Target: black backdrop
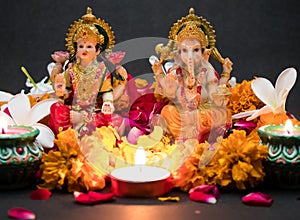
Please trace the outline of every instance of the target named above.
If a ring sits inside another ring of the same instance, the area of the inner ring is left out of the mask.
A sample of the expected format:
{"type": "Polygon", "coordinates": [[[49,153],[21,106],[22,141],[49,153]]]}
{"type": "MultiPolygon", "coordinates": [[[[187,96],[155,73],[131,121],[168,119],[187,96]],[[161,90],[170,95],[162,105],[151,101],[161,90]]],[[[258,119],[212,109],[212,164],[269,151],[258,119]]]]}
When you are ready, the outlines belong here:
{"type": "MultiPolygon", "coordinates": [[[[1,80],[0,85],[0,90],[16,93],[25,88],[25,75],[21,72],[20,67],[25,66],[36,81],[40,80],[47,74],[46,65],[51,61],[50,54],[57,50],[65,50],[65,34],[70,24],[81,17],[85,13],[87,5],[91,7],[95,15],[103,19],[111,25],[116,35],[116,42],[119,43],[136,38],[147,37],[157,37],[166,38],[170,29],[174,22],[187,14],[190,7],[194,7],[197,15],[205,17],[215,27],[217,38],[217,46],[223,55],[230,57],[234,64],[234,70],[232,75],[236,76],[239,83],[244,79],[251,79],[255,76],[263,76],[275,83],[276,78],[281,71],[288,67],[294,67],[300,72],[300,58],[299,54],[300,44],[300,15],[299,10],[300,2],[296,0],[191,0],[80,0],[28,0],[24,1],[16,0],[0,1],[0,40],[1,44],[0,67],[1,80]]],[[[297,103],[300,87],[298,79],[288,98],[287,109],[300,119],[300,108],[297,103]]],[[[130,73],[137,75],[151,71],[146,58],[125,64],[130,73]]],[[[215,69],[221,68],[218,63],[215,69]]],[[[136,47],[143,47],[142,43],[136,47]]],[[[154,50],[147,48],[145,50],[154,50]]],[[[150,51],[149,54],[155,53],[150,51]]]]}

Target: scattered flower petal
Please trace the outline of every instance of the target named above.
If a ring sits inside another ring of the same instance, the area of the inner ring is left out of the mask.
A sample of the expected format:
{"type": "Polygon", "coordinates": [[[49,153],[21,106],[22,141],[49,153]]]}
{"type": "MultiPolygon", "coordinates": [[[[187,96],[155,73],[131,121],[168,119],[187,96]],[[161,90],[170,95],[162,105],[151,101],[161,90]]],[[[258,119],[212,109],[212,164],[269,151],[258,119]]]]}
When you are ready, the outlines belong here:
{"type": "Polygon", "coordinates": [[[219,191],[217,187],[218,186],[212,185],[201,185],[194,187],[190,189],[189,193],[196,192],[203,192],[207,194],[212,194],[214,197],[219,198],[219,191]]]}
{"type": "Polygon", "coordinates": [[[254,193],[250,193],[245,196],[242,197],[242,201],[244,204],[256,206],[271,206],[273,200],[270,196],[260,192],[256,192],[254,193]]]}
{"type": "Polygon", "coordinates": [[[173,201],[177,202],[180,201],[180,198],[176,196],[177,197],[158,197],[159,202],[160,201],[164,201],[162,202],[167,201],[173,201]]]}
{"type": "Polygon", "coordinates": [[[219,192],[217,187],[213,185],[200,185],[193,188],[189,191],[189,196],[192,201],[203,202],[214,204],[217,202],[217,198],[219,198],[219,192]]]}
{"type": "Polygon", "coordinates": [[[206,194],[203,192],[193,192],[189,194],[189,196],[190,200],[198,202],[203,202],[211,204],[216,204],[217,200],[214,196],[207,194],[206,194]]]}
{"type": "Polygon", "coordinates": [[[35,200],[46,200],[50,198],[52,193],[49,190],[45,189],[36,189],[38,190],[34,190],[30,195],[30,199],[35,200]]]}
{"type": "Polygon", "coordinates": [[[8,210],[8,215],[10,218],[26,220],[31,220],[36,219],[36,215],[31,211],[27,209],[21,207],[18,207],[14,208],[8,210]]]}
{"type": "Polygon", "coordinates": [[[115,193],[100,193],[92,191],[89,191],[88,194],[88,196],[98,202],[103,201],[109,201],[113,199],[115,195],[113,194],[115,193]]]}
{"type": "Polygon", "coordinates": [[[256,123],[255,123],[251,121],[240,120],[233,124],[234,129],[241,130],[245,130],[247,133],[248,134],[254,129],[256,128],[256,123]]]}
{"type": "Polygon", "coordinates": [[[75,198],[76,202],[83,204],[89,205],[93,205],[101,202],[108,201],[112,200],[114,196],[114,194],[112,193],[108,193],[102,194],[104,193],[99,193],[91,191],[90,190],[87,194],[85,193],[79,192],[75,192],[73,193],[75,198]]]}

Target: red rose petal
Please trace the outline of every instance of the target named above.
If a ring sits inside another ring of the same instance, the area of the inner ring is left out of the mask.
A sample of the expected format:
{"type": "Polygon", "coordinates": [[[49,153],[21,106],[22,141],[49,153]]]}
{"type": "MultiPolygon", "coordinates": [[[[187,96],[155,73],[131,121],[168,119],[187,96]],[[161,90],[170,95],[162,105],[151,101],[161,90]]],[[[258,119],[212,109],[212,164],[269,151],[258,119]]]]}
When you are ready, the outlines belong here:
{"type": "Polygon", "coordinates": [[[79,203],[86,204],[93,204],[94,202],[87,194],[80,192],[74,192],[73,194],[75,198],[75,201],[79,203]]]}
{"type": "Polygon", "coordinates": [[[256,192],[254,193],[250,193],[245,196],[242,197],[242,201],[244,204],[256,206],[271,206],[273,200],[270,196],[260,192],[256,192]]]}
{"type": "Polygon", "coordinates": [[[46,200],[50,198],[51,194],[51,192],[49,190],[45,189],[38,189],[36,190],[32,192],[31,191],[30,198],[30,199],[35,200],[46,200]]]}
{"type": "Polygon", "coordinates": [[[113,194],[115,193],[105,193],[105,194],[92,191],[89,191],[88,194],[88,196],[94,200],[96,201],[94,202],[107,201],[112,200],[115,195],[113,194]]]}
{"type": "Polygon", "coordinates": [[[76,202],[83,204],[91,205],[99,203],[104,201],[108,201],[113,199],[114,195],[113,193],[108,193],[104,194],[91,191],[89,191],[88,194],[87,194],[80,192],[74,192],[74,195],[76,202]]]}
{"type": "Polygon", "coordinates": [[[8,211],[8,216],[11,218],[17,219],[30,220],[36,219],[36,215],[31,211],[27,209],[21,207],[18,207],[10,209],[8,211]]]}

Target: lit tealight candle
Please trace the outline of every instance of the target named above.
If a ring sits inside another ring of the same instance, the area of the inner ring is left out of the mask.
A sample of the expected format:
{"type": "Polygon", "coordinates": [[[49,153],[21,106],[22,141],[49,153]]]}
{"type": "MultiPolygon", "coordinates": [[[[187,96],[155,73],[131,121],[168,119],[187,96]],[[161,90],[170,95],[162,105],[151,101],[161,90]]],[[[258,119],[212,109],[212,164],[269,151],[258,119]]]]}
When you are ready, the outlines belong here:
{"type": "Polygon", "coordinates": [[[139,197],[154,197],[162,195],[168,192],[172,187],[170,180],[170,172],[163,168],[151,166],[145,164],[146,157],[144,149],[140,147],[137,150],[135,156],[135,166],[131,166],[119,168],[112,171],[111,174],[112,191],[118,196],[139,197]]]}

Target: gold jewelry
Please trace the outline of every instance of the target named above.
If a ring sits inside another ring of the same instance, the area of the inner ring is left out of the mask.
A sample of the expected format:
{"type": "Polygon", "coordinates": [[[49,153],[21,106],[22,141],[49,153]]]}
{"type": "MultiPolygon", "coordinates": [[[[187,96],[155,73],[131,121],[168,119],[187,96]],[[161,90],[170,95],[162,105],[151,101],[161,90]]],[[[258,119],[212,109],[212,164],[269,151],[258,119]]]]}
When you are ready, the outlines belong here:
{"type": "Polygon", "coordinates": [[[88,7],[85,15],[81,16],[83,17],[77,21],[76,21],[70,26],[69,31],[66,35],[66,42],[67,49],[72,57],[75,53],[74,43],[79,39],[81,38],[85,39],[86,38],[92,38],[98,43],[102,46],[102,51],[106,50],[104,49],[109,49],[113,47],[115,42],[115,37],[111,27],[105,21],[100,19],[100,18],[97,19],[92,13],[92,9],[88,7]]]}
{"type": "Polygon", "coordinates": [[[206,48],[208,45],[207,39],[205,35],[201,29],[199,28],[195,22],[191,22],[187,24],[186,25],[177,35],[176,39],[178,42],[182,42],[182,41],[188,38],[196,38],[201,43],[201,47],[204,48],[206,48]]]}
{"type": "Polygon", "coordinates": [[[225,77],[229,78],[230,77],[230,73],[226,72],[222,72],[221,77],[225,77]]]}
{"type": "Polygon", "coordinates": [[[201,16],[199,16],[195,15],[194,10],[193,8],[190,8],[189,13],[187,16],[183,17],[180,19],[175,23],[173,25],[169,33],[169,39],[172,40],[176,41],[184,39],[184,38],[193,36],[199,40],[203,48],[210,48],[211,50],[211,56],[218,61],[222,63],[224,62],[224,60],[219,52],[215,46],[216,44],[216,38],[215,31],[212,26],[206,19],[201,16]]]}
{"type": "Polygon", "coordinates": [[[85,102],[89,100],[94,94],[94,93],[99,91],[94,91],[94,85],[96,78],[97,71],[98,67],[98,63],[96,59],[92,61],[92,62],[89,66],[85,67],[83,67],[79,64],[75,63],[72,69],[74,74],[76,89],[76,95],[80,103],[81,102],[85,102]]]}

